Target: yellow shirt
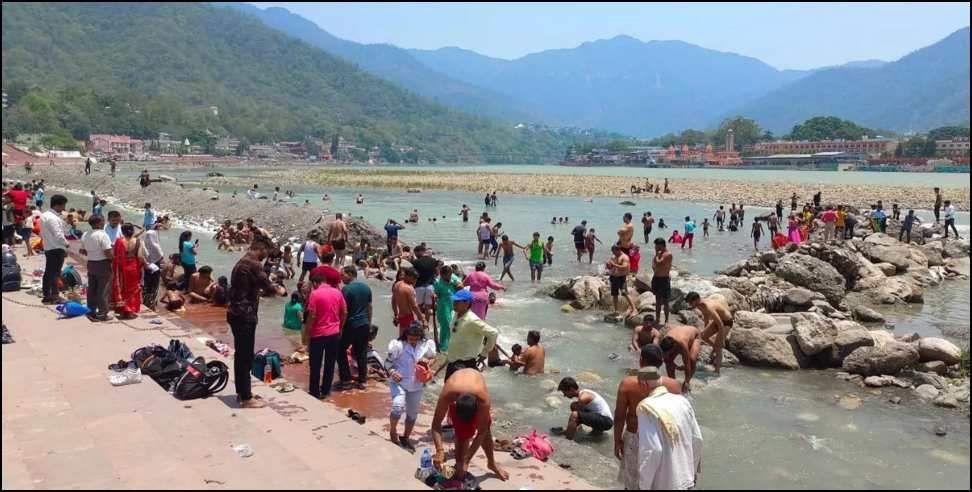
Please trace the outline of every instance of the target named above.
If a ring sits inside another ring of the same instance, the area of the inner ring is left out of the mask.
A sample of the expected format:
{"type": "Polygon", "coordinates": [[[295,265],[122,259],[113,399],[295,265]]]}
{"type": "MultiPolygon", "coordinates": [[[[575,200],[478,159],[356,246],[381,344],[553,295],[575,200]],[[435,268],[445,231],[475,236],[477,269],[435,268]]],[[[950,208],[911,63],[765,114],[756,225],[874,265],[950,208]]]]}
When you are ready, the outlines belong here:
{"type": "Polygon", "coordinates": [[[486,323],[470,310],[454,321],[454,332],[451,338],[447,355],[448,362],[475,359],[480,356],[485,356],[494,348],[498,335],[498,330],[486,323]]]}
{"type": "Polygon", "coordinates": [[[836,227],[841,228],[845,227],[845,219],[847,215],[846,211],[838,210],[837,213],[836,227]]]}

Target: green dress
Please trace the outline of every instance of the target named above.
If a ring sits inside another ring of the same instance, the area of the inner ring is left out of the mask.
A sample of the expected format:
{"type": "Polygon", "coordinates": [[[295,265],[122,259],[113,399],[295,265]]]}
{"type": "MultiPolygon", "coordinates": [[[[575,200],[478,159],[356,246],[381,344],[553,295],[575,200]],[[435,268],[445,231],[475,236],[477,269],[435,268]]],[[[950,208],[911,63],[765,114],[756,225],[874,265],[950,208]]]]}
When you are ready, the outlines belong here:
{"type": "Polygon", "coordinates": [[[285,311],[283,324],[284,328],[292,330],[302,330],[302,325],[300,317],[304,307],[299,303],[289,303],[289,301],[285,307],[285,311]]]}
{"type": "Polygon", "coordinates": [[[448,349],[451,332],[451,326],[453,318],[453,308],[452,295],[456,292],[461,281],[457,275],[453,275],[449,282],[444,282],[438,276],[433,286],[434,292],[437,297],[436,308],[436,316],[438,324],[439,336],[439,345],[438,350],[445,353],[448,349]]]}

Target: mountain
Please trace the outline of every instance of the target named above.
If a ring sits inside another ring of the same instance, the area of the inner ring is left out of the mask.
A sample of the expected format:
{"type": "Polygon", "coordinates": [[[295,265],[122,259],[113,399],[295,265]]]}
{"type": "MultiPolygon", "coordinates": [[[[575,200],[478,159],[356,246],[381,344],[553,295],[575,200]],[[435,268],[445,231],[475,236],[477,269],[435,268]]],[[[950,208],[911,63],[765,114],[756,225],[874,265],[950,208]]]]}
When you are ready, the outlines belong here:
{"type": "Polygon", "coordinates": [[[349,138],[362,147],[415,147],[418,158],[481,161],[536,161],[560,158],[571,139],[547,130],[524,131],[486,119],[462,114],[431,102],[376,77],[339,58],[269,28],[243,13],[199,3],[2,3],[2,74],[4,90],[11,95],[11,107],[4,119],[4,132],[11,126],[23,132],[68,129],[79,139],[91,132],[114,131],[152,138],[161,130],[179,137],[227,134],[255,141],[301,138],[306,135],[349,138]]]}
{"type": "Polygon", "coordinates": [[[540,117],[509,97],[450,77],[429,68],[415,59],[404,49],[388,44],[363,44],[341,39],[320,28],[317,24],[284,8],[274,7],[263,9],[249,4],[219,3],[215,5],[237,9],[258,19],[267,26],[352,62],[361,68],[377,76],[396,83],[420,95],[447,106],[473,114],[517,122],[524,121],[539,121],[540,117]]]}
{"type": "Polygon", "coordinates": [[[538,106],[554,123],[607,129],[637,136],[652,136],[688,128],[699,128],[708,125],[711,117],[753,100],[806,75],[805,71],[780,71],[754,58],[707,49],[680,41],[640,41],[627,35],[585,43],[575,48],[544,51],[510,61],[486,57],[473,52],[456,48],[433,50],[408,50],[413,56],[434,70],[538,106]]]}
{"type": "Polygon", "coordinates": [[[884,128],[901,132],[923,130],[970,120],[970,31],[967,27],[930,46],[918,50],[896,61],[862,69],[859,64],[816,71],[806,77],[773,91],[726,114],[741,114],[757,120],[762,126],[778,134],[788,132],[792,126],[813,116],[830,115],[851,120],[863,126],[874,128],[884,128]]]}
{"type": "Polygon", "coordinates": [[[889,63],[883,60],[875,59],[868,59],[866,60],[862,60],[849,62],[844,64],[839,67],[848,68],[878,68],[883,66],[889,63]]]}

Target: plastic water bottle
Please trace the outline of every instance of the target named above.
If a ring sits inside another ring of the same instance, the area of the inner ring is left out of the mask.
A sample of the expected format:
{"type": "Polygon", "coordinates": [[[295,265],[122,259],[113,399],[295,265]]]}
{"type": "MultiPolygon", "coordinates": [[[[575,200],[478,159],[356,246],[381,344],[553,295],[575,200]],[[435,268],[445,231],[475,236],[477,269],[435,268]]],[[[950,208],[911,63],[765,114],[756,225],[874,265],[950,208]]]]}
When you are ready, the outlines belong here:
{"type": "Polygon", "coordinates": [[[268,360],[265,364],[264,369],[263,379],[265,384],[271,384],[273,379],[271,365],[271,364],[268,360]]]}
{"type": "Polygon", "coordinates": [[[422,454],[420,464],[421,469],[426,470],[431,470],[433,467],[433,463],[431,454],[429,448],[425,448],[422,454]]]}

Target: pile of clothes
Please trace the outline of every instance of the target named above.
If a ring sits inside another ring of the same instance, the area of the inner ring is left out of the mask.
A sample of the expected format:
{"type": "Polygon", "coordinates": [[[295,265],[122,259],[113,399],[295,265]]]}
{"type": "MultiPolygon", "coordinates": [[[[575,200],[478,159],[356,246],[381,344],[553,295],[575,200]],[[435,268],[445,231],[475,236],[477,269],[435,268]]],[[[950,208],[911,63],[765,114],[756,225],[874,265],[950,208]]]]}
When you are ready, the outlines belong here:
{"type": "Polygon", "coordinates": [[[11,334],[5,324],[3,324],[2,327],[2,344],[9,344],[14,343],[14,341],[11,334]]]}
{"type": "Polygon", "coordinates": [[[521,460],[531,457],[546,462],[555,450],[547,435],[533,430],[530,434],[516,437],[512,442],[510,453],[516,459],[521,460]]]}

